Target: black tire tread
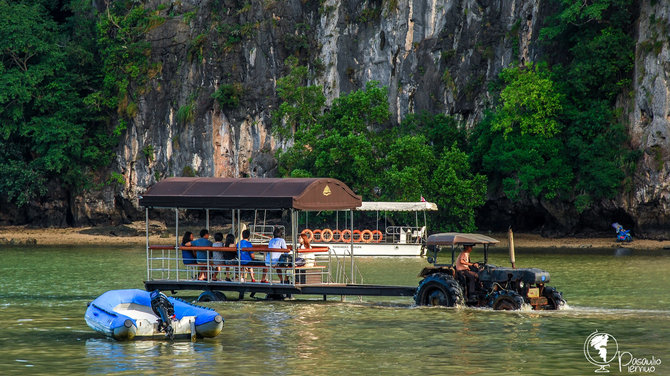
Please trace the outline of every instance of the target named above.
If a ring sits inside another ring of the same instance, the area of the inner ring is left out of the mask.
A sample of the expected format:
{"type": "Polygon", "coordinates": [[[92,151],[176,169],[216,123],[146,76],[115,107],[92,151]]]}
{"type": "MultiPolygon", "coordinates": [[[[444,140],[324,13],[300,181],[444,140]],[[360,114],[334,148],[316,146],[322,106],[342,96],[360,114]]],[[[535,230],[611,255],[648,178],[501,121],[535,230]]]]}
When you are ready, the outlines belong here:
{"type": "Polygon", "coordinates": [[[434,285],[438,285],[442,287],[447,295],[450,302],[445,306],[452,307],[458,305],[463,304],[463,291],[458,282],[454,280],[452,276],[444,273],[435,273],[425,277],[419,284],[414,295],[414,300],[417,305],[429,305],[425,300],[426,295],[434,285]]]}
{"type": "Polygon", "coordinates": [[[563,297],[561,292],[552,287],[547,286],[544,290],[543,295],[548,299],[549,303],[552,307],[552,309],[559,310],[565,306],[566,302],[563,297]]]}
{"type": "Polygon", "coordinates": [[[522,296],[515,291],[511,290],[500,290],[493,293],[489,298],[489,307],[494,309],[498,309],[499,303],[503,300],[511,301],[514,306],[514,311],[519,309],[524,305],[524,300],[522,296]]]}

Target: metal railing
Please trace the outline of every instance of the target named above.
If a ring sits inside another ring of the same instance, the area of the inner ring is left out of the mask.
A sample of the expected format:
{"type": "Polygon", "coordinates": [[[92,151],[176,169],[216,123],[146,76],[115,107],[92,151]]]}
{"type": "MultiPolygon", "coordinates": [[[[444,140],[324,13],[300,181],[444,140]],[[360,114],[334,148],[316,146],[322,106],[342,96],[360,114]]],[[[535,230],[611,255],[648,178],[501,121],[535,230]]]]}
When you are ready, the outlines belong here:
{"type": "MultiPolygon", "coordinates": [[[[215,264],[207,251],[206,264],[184,264],[180,249],[173,246],[150,246],[147,250],[147,280],[156,280],[189,281],[201,279],[205,281],[226,281],[227,276],[231,282],[250,282],[254,280],[258,283],[262,283],[263,269],[267,271],[266,277],[269,284],[277,284],[287,280],[289,284],[316,284],[331,283],[344,280],[347,276],[334,278],[331,274],[333,264],[320,264],[291,267],[281,267],[274,265],[242,265],[240,261],[233,265],[215,264]]],[[[343,266],[338,260],[338,274],[343,266]]]]}
{"type": "Polygon", "coordinates": [[[388,242],[405,244],[406,243],[415,243],[417,244],[422,242],[426,235],[426,226],[419,227],[415,226],[388,226],[385,230],[386,235],[385,237],[385,241],[388,242]]]}
{"type": "Polygon", "coordinates": [[[330,268],[334,266],[334,273],[329,273],[330,278],[328,282],[340,284],[355,283],[363,284],[363,276],[357,264],[350,262],[351,253],[351,249],[346,250],[348,254],[341,257],[329,247],[328,256],[327,255],[329,267],[330,268]],[[358,279],[358,283],[355,278],[352,282],[351,277],[351,273],[350,269],[347,269],[347,264],[354,266],[354,277],[358,279]]]}
{"type": "Polygon", "coordinates": [[[250,241],[253,243],[259,243],[268,244],[269,240],[273,238],[273,232],[275,228],[280,228],[285,231],[285,227],[282,225],[273,226],[275,225],[249,225],[250,235],[250,241]]]}

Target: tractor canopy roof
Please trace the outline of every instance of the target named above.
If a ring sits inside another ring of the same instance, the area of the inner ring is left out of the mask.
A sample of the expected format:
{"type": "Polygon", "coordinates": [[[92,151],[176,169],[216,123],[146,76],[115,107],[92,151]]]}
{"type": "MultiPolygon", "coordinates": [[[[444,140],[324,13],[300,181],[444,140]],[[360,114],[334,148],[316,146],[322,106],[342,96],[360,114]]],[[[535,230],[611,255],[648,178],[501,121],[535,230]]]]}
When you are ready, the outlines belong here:
{"type": "Polygon", "coordinates": [[[465,233],[459,233],[452,232],[448,233],[443,233],[433,234],[428,237],[426,243],[427,246],[436,245],[474,245],[479,244],[490,245],[494,245],[499,242],[498,240],[481,234],[465,233]]]}

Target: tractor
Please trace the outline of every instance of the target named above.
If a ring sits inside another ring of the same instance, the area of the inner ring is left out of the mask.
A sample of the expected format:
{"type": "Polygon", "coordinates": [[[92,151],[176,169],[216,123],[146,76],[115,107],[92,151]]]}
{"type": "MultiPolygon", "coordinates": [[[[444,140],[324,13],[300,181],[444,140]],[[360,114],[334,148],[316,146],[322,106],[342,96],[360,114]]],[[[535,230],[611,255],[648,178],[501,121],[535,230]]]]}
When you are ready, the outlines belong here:
{"type": "Polygon", "coordinates": [[[424,268],[419,275],[422,279],[413,298],[418,305],[444,306],[451,307],[461,305],[473,307],[489,307],[495,310],[517,310],[526,304],[537,310],[558,310],[566,304],[561,293],[552,287],[546,285],[550,280],[549,272],[536,268],[516,268],[514,264],[513,241],[510,247],[510,259],[513,267],[499,267],[488,263],[488,247],[497,244],[498,240],[480,234],[458,233],[442,233],[430,235],[425,244],[427,261],[433,265],[424,268]],[[469,268],[476,274],[474,291],[468,291],[468,285],[465,274],[455,269],[455,252],[466,246],[483,246],[484,260],[469,268]],[[451,263],[438,264],[438,255],[451,247],[451,263]]]}

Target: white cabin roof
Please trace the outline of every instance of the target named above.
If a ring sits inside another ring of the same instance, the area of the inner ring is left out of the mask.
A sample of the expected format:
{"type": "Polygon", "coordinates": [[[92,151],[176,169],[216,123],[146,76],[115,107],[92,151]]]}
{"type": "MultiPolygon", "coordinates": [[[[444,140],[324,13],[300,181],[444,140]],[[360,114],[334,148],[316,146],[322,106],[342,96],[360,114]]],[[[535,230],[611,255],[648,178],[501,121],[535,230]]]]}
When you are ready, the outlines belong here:
{"type": "Polygon", "coordinates": [[[360,211],[426,211],[428,210],[433,211],[438,210],[437,205],[431,202],[369,202],[363,201],[361,206],[354,209],[360,211]]]}

